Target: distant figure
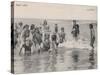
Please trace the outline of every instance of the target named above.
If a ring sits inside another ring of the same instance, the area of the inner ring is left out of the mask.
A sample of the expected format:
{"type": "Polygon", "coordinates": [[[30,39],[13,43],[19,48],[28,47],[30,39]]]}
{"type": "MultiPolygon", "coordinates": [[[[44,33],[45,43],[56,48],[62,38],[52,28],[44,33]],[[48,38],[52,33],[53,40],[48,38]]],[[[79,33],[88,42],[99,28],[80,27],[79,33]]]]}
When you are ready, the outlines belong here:
{"type": "Polygon", "coordinates": [[[59,39],[60,37],[59,42],[62,43],[65,41],[65,37],[64,26],[63,28],[62,26],[61,31],[59,35],[59,39]]]}
{"type": "Polygon", "coordinates": [[[15,39],[16,37],[17,36],[16,46],[20,46],[21,42],[21,36],[23,28],[23,22],[18,22],[20,23],[15,23],[14,27],[15,35],[15,39]]]}
{"type": "Polygon", "coordinates": [[[55,24],[55,32],[58,33],[58,24],[55,24]]]}
{"type": "Polygon", "coordinates": [[[57,41],[57,37],[55,32],[54,32],[51,37],[52,41],[54,47],[56,48],[57,41]]]}
{"type": "Polygon", "coordinates": [[[76,20],[73,20],[73,25],[72,32],[70,33],[72,33],[74,38],[76,39],[74,40],[78,40],[78,36],[80,32],[79,30],[79,26],[80,25],[76,24],[76,20]]]}
{"type": "Polygon", "coordinates": [[[43,43],[43,51],[48,51],[50,48],[50,40],[49,39],[45,39],[45,41],[43,43]]]}
{"type": "Polygon", "coordinates": [[[32,35],[34,33],[35,29],[35,25],[33,24],[32,23],[30,28],[32,35]]]}
{"type": "Polygon", "coordinates": [[[29,38],[30,34],[29,25],[26,24],[23,28],[23,31],[22,36],[24,43],[26,39],[29,38]]]}
{"type": "MultiPolygon", "coordinates": [[[[44,42],[45,40],[47,37],[48,36],[50,36],[50,28],[47,22],[47,20],[44,20],[43,25],[43,32],[42,30],[43,34],[42,32],[43,40],[44,42]]],[[[48,38],[49,40],[49,37],[48,38]]]]}
{"type": "Polygon", "coordinates": [[[31,51],[32,43],[30,40],[25,40],[25,42],[22,46],[19,53],[20,55],[23,48],[24,48],[25,54],[26,55],[31,55],[31,51]]]}
{"type": "Polygon", "coordinates": [[[93,49],[94,48],[95,36],[95,32],[93,26],[93,24],[91,24],[89,25],[90,31],[90,38],[91,42],[90,40],[90,45],[93,49]]]}
{"type": "Polygon", "coordinates": [[[58,42],[59,38],[58,28],[58,24],[55,24],[55,27],[54,32],[52,36],[52,41],[54,41],[53,38],[55,38],[55,43],[56,47],[58,47],[59,41],[58,42]]]}
{"type": "Polygon", "coordinates": [[[34,44],[34,41],[33,37],[35,34],[35,25],[33,23],[30,28],[31,35],[31,39],[34,44]]]}
{"type": "Polygon", "coordinates": [[[35,32],[33,36],[33,40],[35,44],[35,46],[38,45],[40,46],[42,42],[42,36],[40,32],[38,26],[36,29],[35,27],[35,32]]]}
{"type": "Polygon", "coordinates": [[[47,20],[44,20],[43,24],[43,28],[44,32],[49,32],[49,26],[47,22],[47,20]]]}
{"type": "MultiPolygon", "coordinates": [[[[23,29],[23,22],[19,22],[17,25],[17,26],[18,38],[20,38],[21,38],[21,34],[23,29]]],[[[21,39],[18,41],[20,42],[21,40],[21,39]]]]}
{"type": "Polygon", "coordinates": [[[44,38],[43,47],[44,51],[48,51],[50,48],[50,33],[48,32],[44,34],[44,38]]]}
{"type": "Polygon", "coordinates": [[[44,51],[48,51],[50,48],[50,28],[47,22],[47,20],[44,20],[43,26],[43,30],[42,37],[43,35],[42,39],[43,37],[43,49],[44,51]]]}
{"type": "Polygon", "coordinates": [[[21,34],[20,30],[21,26],[20,28],[17,23],[15,23],[14,28],[14,48],[18,46],[19,44],[20,32],[21,34]]]}
{"type": "Polygon", "coordinates": [[[57,40],[57,34],[58,33],[54,32],[53,33],[51,36],[51,42],[52,40],[51,44],[51,48],[50,53],[56,53],[57,55],[57,51],[58,45],[59,44],[57,40]]]}
{"type": "Polygon", "coordinates": [[[23,22],[19,22],[18,25],[18,32],[20,36],[22,31],[23,26],[23,22]]]}
{"type": "Polygon", "coordinates": [[[18,23],[21,28],[23,26],[23,22],[20,22],[18,23]]]}

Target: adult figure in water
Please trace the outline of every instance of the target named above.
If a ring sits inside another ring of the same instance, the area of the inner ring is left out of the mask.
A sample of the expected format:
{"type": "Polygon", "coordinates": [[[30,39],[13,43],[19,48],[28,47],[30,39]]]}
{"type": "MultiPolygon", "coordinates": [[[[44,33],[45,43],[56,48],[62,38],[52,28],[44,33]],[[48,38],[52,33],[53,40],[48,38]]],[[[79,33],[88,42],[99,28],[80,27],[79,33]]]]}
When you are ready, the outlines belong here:
{"type": "Polygon", "coordinates": [[[76,22],[76,20],[73,20],[73,25],[72,32],[71,32],[73,36],[74,39],[75,37],[75,40],[78,40],[79,32],[80,34],[79,26],[76,22]]]}

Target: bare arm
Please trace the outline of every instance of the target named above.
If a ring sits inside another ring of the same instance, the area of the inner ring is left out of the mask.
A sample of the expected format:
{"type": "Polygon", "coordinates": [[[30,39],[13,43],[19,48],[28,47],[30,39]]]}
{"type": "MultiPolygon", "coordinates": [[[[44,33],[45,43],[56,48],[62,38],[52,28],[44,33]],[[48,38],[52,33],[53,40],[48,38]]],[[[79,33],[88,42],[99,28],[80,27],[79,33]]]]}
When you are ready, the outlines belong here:
{"type": "Polygon", "coordinates": [[[20,48],[19,56],[21,54],[23,46],[20,48]]]}

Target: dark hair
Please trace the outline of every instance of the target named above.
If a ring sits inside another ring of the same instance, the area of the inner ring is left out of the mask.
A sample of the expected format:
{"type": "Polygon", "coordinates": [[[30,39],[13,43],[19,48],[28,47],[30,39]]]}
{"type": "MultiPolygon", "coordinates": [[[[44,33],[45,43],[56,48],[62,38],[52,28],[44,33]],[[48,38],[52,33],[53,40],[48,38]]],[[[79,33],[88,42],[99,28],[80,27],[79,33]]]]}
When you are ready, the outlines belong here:
{"type": "Polygon", "coordinates": [[[31,24],[31,29],[30,27],[31,30],[35,28],[35,25],[33,24],[31,24]]]}
{"type": "Polygon", "coordinates": [[[64,31],[64,27],[61,27],[61,30],[64,31]]]}
{"type": "Polygon", "coordinates": [[[80,25],[76,24],[77,28],[79,28],[79,26],[80,25]]]}
{"type": "Polygon", "coordinates": [[[23,24],[23,22],[19,22],[19,25],[22,26],[23,24]]]}
{"type": "Polygon", "coordinates": [[[28,27],[29,29],[29,25],[27,24],[22,28],[24,29],[28,27]]]}
{"type": "Polygon", "coordinates": [[[76,20],[72,20],[74,21],[72,22],[76,24],[76,20]]]}
{"type": "Polygon", "coordinates": [[[59,24],[54,24],[57,25],[59,24]]]}
{"type": "Polygon", "coordinates": [[[93,27],[93,24],[89,24],[90,29],[94,28],[93,27]]]}

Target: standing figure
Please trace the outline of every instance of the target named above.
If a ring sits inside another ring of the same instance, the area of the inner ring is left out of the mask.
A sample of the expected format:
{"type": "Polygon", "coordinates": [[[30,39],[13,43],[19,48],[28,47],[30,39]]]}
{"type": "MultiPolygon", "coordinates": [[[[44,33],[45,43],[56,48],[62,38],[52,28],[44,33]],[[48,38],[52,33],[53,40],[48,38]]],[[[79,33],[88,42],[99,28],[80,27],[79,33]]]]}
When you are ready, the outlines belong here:
{"type": "Polygon", "coordinates": [[[23,22],[19,22],[17,26],[18,36],[18,46],[22,45],[21,44],[21,35],[23,28],[23,22]]]}
{"type": "MultiPolygon", "coordinates": [[[[44,20],[43,27],[43,42],[45,39],[47,34],[47,36],[50,36],[50,28],[48,24],[47,25],[47,20],[44,20]]],[[[49,38],[48,37],[48,39],[49,39],[49,38]]]]}
{"type": "Polygon", "coordinates": [[[90,31],[90,45],[93,49],[94,48],[95,36],[95,32],[93,26],[93,24],[91,24],[89,25],[90,31]]]}
{"type": "Polygon", "coordinates": [[[43,37],[43,49],[44,51],[48,51],[50,48],[50,28],[48,24],[47,25],[47,20],[44,20],[43,27],[43,35],[42,33],[43,37]]]}
{"type": "Polygon", "coordinates": [[[28,37],[29,39],[30,34],[29,25],[26,24],[23,28],[23,30],[22,37],[24,43],[28,37]]]}
{"type": "Polygon", "coordinates": [[[61,33],[59,35],[59,39],[60,37],[59,42],[62,43],[65,41],[65,36],[64,27],[61,28],[61,33]]]}
{"type": "Polygon", "coordinates": [[[58,24],[55,24],[55,32],[58,33],[58,24]]]}
{"type": "Polygon", "coordinates": [[[33,39],[35,46],[38,52],[40,50],[40,46],[42,42],[42,36],[40,32],[38,27],[36,28],[35,29],[35,33],[34,31],[33,39]]]}
{"type": "Polygon", "coordinates": [[[74,38],[76,39],[74,40],[78,40],[78,36],[80,32],[79,30],[79,26],[80,25],[76,24],[76,20],[73,20],[73,25],[72,32],[70,33],[72,33],[74,38]]]}
{"type": "Polygon", "coordinates": [[[59,43],[59,37],[58,28],[58,24],[55,24],[55,31],[53,35],[56,37],[55,42],[56,47],[58,47],[59,43]]]}
{"type": "Polygon", "coordinates": [[[57,49],[58,45],[57,40],[57,36],[55,32],[53,32],[53,34],[51,36],[51,47],[50,52],[55,54],[56,53],[57,55],[57,49]]]}
{"type": "Polygon", "coordinates": [[[46,31],[48,32],[45,32],[44,36],[43,47],[44,51],[48,51],[50,48],[50,32],[46,31]]]}
{"type": "Polygon", "coordinates": [[[34,34],[35,29],[35,25],[33,24],[31,24],[30,31],[31,29],[31,34],[34,34]]]}
{"type": "Polygon", "coordinates": [[[47,39],[46,37],[43,43],[43,49],[44,51],[48,51],[50,48],[50,40],[47,38],[50,36],[46,35],[47,39]]]}
{"type": "Polygon", "coordinates": [[[93,26],[93,24],[89,24],[90,32],[90,45],[92,48],[92,49],[89,55],[89,60],[90,64],[89,68],[94,68],[95,63],[94,52],[94,48],[95,36],[95,32],[93,26]]]}
{"type": "Polygon", "coordinates": [[[30,29],[30,38],[33,44],[32,47],[32,53],[36,52],[35,51],[35,41],[33,37],[35,34],[35,24],[31,24],[30,29]]]}
{"type": "Polygon", "coordinates": [[[22,31],[23,26],[23,22],[19,22],[18,25],[18,30],[20,36],[22,31]]]}
{"type": "Polygon", "coordinates": [[[30,40],[25,40],[25,42],[22,46],[20,50],[19,54],[21,54],[23,47],[24,49],[25,55],[31,55],[31,51],[32,43],[30,40]]]}

